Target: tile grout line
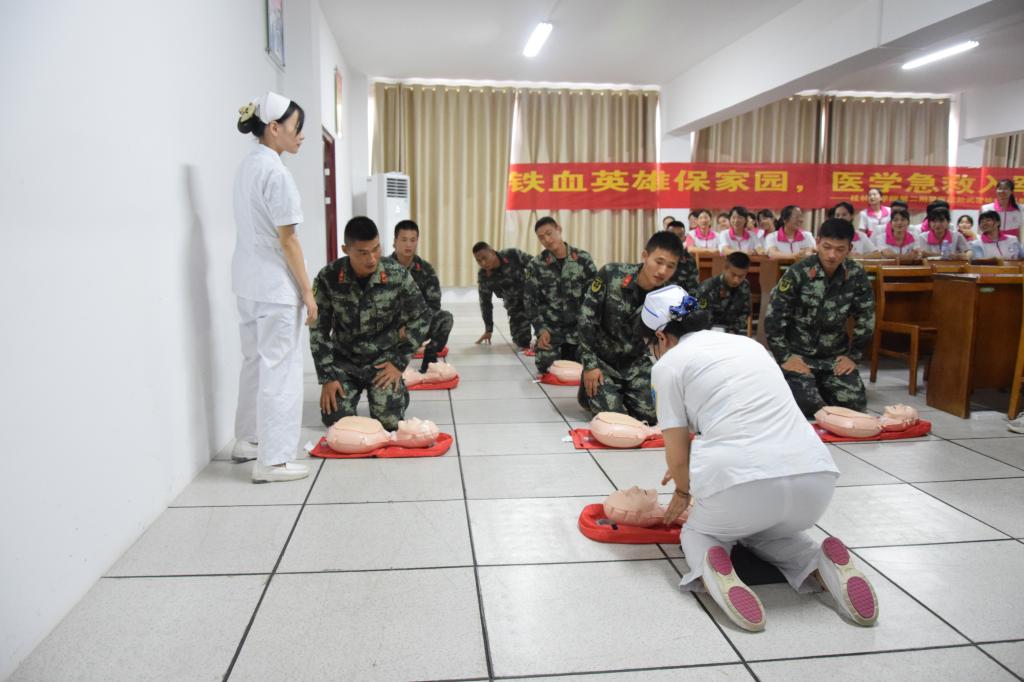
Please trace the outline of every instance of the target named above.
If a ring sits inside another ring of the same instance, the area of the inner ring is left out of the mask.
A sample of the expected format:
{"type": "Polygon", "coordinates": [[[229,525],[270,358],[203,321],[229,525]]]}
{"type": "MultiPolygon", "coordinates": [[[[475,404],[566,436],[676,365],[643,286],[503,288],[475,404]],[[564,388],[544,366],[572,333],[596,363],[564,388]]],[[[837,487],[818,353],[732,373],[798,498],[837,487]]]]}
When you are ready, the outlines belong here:
{"type": "Polygon", "coordinates": [[[316,473],[303,501],[302,505],[299,509],[294,522],[276,561],[264,584],[263,589],[238,644],[227,669],[222,678],[223,682],[227,682],[231,675],[260,609],[264,599],[296,529],[309,498],[323,469],[324,461],[321,461],[316,473]]]}

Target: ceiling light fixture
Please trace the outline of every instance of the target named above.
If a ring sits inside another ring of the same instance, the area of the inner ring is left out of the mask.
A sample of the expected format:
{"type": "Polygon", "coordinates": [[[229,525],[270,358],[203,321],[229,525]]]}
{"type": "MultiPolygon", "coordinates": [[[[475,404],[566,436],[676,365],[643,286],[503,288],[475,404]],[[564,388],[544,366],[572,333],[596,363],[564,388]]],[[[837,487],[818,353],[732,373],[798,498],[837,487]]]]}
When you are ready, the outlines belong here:
{"type": "Polygon", "coordinates": [[[551,23],[547,22],[541,22],[536,26],[524,48],[523,55],[529,58],[535,57],[540,51],[551,32],[553,27],[551,23]]]}
{"type": "Polygon", "coordinates": [[[980,42],[971,40],[935,52],[910,61],[902,65],[902,70],[911,70],[930,63],[968,51],[978,46],[980,42]]]}

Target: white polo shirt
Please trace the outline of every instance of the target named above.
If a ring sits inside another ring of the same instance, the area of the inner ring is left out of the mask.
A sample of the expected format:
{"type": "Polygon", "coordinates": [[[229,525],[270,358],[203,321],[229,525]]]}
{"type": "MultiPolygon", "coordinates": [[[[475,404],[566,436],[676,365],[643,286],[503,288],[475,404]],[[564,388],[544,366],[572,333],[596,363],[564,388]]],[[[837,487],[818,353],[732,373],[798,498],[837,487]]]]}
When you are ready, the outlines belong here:
{"type": "Polygon", "coordinates": [[[731,227],[723,231],[718,234],[718,247],[720,252],[723,253],[725,248],[742,251],[750,254],[754,253],[756,248],[762,245],[761,240],[753,230],[747,230],[745,236],[736,235],[731,227]]]}
{"type": "Polygon", "coordinates": [[[234,211],[237,233],[232,262],[232,288],[236,296],[260,302],[297,305],[301,302],[299,288],[289,270],[280,243],[277,227],[300,224],[303,220],[299,193],[292,176],[281,160],[280,155],[264,145],[258,143],[243,160],[237,172],[234,187],[234,211]]]}
{"type": "Polygon", "coordinates": [[[814,237],[809,231],[799,230],[791,241],[781,228],[768,235],[764,239],[764,246],[766,250],[774,248],[785,253],[796,254],[808,248],[814,249],[816,244],[814,237]]]}
{"type": "Polygon", "coordinates": [[[1000,227],[1001,231],[1020,238],[1020,233],[1023,226],[1024,228],[1024,209],[1019,207],[1015,209],[1011,207],[997,207],[995,202],[982,205],[981,212],[993,210],[1000,214],[1000,227]]]}
{"type": "Polygon", "coordinates": [[[702,233],[699,228],[688,232],[685,241],[685,246],[689,249],[694,248],[716,250],[718,249],[718,243],[719,235],[712,228],[706,233],[702,233]]]}
{"type": "Polygon", "coordinates": [[[932,256],[937,256],[941,255],[942,247],[942,243],[949,243],[952,253],[962,253],[970,250],[970,245],[964,235],[949,228],[941,241],[937,240],[932,231],[922,233],[918,238],[918,244],[921,250],[925,255],[932,256]]]}
{"type": "Polygon", "coordinates": [[[1021,256],[1021,244],[1017,237],[1001,233],[998,241],[988,241],[985,236],[981,235],[971,243],[972,259],[1000,258],[1006,260],[1019,260],[1021,256]]]}
{"type": "Polygon", "coordinates": [[[880,209],[877,213],[868,208],[861,210],[858,215],[858,229],[872,237],[887,226],[891,218],[891,208],[880,205],[880,209]]]}
{"type": "Polygon", "coordinates": [[[690,487],[695,499],[705,498],[728,488],[752,481],[818,472],[838,472],[829,452],[800,411],[778,365],[765,347],[753,339],[708,330],[687,334],[653,366],[652,377],[659,426],[663,429],[686,427],[700,435],[692,442],[690,460],[690,487]]]}
{"type": "Polygon", "coordinates": [[[862,232],[855,230],[854,238],[851,245],[851,256],[864,255],[876,252],[878,250],[873,241],[862,232]]]}
{"type": "Polygon", "coordinates": [[[911,253],[916,250],[920,250],[919,238],[912,233],[908,228],[904,238],[904,243],[900,244],[896,243],[890,243],[888,234],[889,230],[884,228],[874,234],[872,238],[878,251],[882,252],[889,251],[893,252],[899,255],[906,255],[911,253]]]}

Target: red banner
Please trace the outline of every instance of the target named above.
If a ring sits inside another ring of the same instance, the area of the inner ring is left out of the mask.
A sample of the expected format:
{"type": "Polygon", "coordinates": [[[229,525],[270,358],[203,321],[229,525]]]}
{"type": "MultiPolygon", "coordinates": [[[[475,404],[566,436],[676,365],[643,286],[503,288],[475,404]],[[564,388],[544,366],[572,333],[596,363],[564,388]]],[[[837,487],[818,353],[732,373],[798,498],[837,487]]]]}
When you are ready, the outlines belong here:
{"type": "Polygon", "coordinates": [[[953,209],[976,209],[994,200],[996,182],[1002,178],[1012,178],[1017,196],[1024,195],[1024,169],[828,164],[584,163],[578,164],[510,164],[506,210],[623,210],[695,207],[724,208],[741,204],[751,209],[778,208],[791,203],[807,209],[830,207],[841,201],[849,201],[859,208],[867,203],[867,191],[874,186],[881,191],[886,204],[899,199],[919,210],[938,198],[948,201],[953,209]]]}

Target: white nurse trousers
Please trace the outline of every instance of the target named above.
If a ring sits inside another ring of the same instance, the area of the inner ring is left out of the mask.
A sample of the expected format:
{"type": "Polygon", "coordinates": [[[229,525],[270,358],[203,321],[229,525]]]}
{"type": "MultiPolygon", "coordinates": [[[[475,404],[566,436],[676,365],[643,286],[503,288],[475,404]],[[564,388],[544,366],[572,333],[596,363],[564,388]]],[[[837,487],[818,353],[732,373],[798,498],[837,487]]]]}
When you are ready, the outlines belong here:
{"type": "Polygon", "coordinates": [[[243,360],[239,383],[239,391],[234,434],[238,440],[258,443],[257,460],[266,467],[295,460],[299,440],[302,411],[302,357],[299,348],[303,306],[260,302],[238,297],[237,304],[240,317],[240,331],[243,360]]]}
{"type": "Polygon", "coordinates": [[[681,533],[681,547],[690,569],[681,580],[680,587],[685,590],[704,591],[703,583],[699,579],[702,574],[705,555],[712,546],[721,545],[729,552],[738,540],[759,557],[776,566],[794,589],[800,592],[811,592],[820,589],[815,582],[806,580],[816,568],[819,545],[805,531],[818,521],[830,503],[838,476],[835,472],[819,472],[758,480],[733,486],[701,500],[696,500],[681,533]]]}

